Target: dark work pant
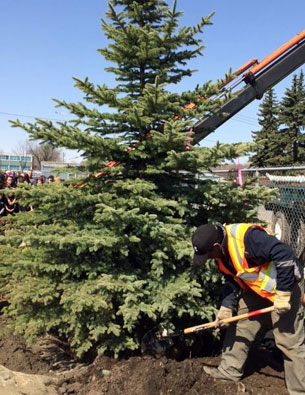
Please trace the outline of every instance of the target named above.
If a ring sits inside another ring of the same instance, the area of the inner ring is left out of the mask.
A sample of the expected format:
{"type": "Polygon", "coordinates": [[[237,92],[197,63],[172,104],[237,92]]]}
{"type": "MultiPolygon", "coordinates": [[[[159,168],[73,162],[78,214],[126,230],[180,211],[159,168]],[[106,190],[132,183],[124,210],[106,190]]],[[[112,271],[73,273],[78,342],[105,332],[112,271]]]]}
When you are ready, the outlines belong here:
{"type": "MultiPolygon", "coordinates": [[[[280,317],[276,312],[271,312],[271,317],[275,341],[278,348],[283,352],[284,360],[285,378],[288,391],[290,395],[305,394],[305,356],[304,311],[301,302],[304,292],[304,283],[302,281],[294,286],[291,298],[291,310],[280,317]]],[[[234,325],[228,327],[224,341],[222,358],[219,369],[222,373],[237,381],[241,379],[250,346],[261,328],[270,324],[270,314],[267,313],[250,319],[239,321],[234,325]]],[[[270,302],[250,290],[244,294],[240,300],[238,310],[238,314],[242,314],[247,312],[265,307],[270,306],[270,302]]]]}

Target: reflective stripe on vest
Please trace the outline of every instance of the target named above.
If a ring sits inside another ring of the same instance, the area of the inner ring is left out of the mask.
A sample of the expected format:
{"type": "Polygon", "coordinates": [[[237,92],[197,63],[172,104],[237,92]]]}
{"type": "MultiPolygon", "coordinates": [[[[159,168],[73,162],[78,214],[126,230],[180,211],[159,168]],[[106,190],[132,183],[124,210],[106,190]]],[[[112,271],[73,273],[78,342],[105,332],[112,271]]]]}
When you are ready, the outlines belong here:
{"type": "Polygon", "coordinates": [[[262,285],[261,288],[266,291],[271,293],[275,292],[276,284],[276,270],[275,266],[273,262],[271,262],[266,268],[262,268],[260,272],[260,280],[262,281],[262,285]]]}
{"type": "Polygon", "coordinates": [[[276,270],[273,262],[269,262],[263,265],[249,268],[245,255],[245,251],[244,238],[246,231],[250,228],[256,227],[264,230],[263,226],[252,224],[240,224],[226,225],[225,228],[228,239],[228,251],[237,274],[235,276],[243,281],[255,292],[261,296],[269,299],[273,301],[276,287],[276,270]]]}

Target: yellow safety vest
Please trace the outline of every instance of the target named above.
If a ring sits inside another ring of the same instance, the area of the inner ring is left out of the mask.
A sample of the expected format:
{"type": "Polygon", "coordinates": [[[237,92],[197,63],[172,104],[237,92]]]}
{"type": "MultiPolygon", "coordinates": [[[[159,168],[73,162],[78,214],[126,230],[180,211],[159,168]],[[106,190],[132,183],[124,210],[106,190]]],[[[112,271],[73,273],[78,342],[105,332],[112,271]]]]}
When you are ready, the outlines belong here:
{"type": "Polygon", "coordinates": [[[251,289],[263,298],[267,298],[273,302],[276,288],[276,270],[273,262],[268,262],[261,266],[252,267],[250,268],[246,259],[245,254],[244,236],[247,230],[254,227],[265,230],[262,226],[254,224],[248,224],[240,223],[238,224],[225,225],[226,235],[227,233],[228,250],[231,260],[236,271],[236,274],[231,273],[224,265],[221,259],[216,259],[220,270],[224,273],[233,276],[235,280],[241,287],[245,291],[247,288],[245,284],[251,289]]]}

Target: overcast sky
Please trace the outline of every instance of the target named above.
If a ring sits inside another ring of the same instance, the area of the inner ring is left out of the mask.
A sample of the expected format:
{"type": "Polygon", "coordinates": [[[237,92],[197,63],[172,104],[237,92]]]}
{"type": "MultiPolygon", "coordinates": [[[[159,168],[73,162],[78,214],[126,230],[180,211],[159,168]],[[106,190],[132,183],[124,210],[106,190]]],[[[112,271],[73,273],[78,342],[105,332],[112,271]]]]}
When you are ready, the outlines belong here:
{"type": "MultiPolygon", "coordinates": [[[[63,99],[69,102],[82,101],[82,95],[73,85],[72,75],[83,79],[87,75],[92,83],[114,85],[113,76],[103,70],[109,65],[96,50],[107,46],[107,41],[101,29],[100,18],[105,16],[107,0],[0,0],[0,46],[1,50],[0,79],[1,92],[0,99],[0,151],[11,151],[21,142],[27,140],[27,134],[21,130],[11,128],[8,120],[18,118],[22,121],[34,121],[33,117],[37,117],[63,120],[68,119],[68,112],[55,108],[52,98],[63,99]]],[[[258,0],[254,2],[218,0],[211,1],[195,0],[178,0],[178,9],[185,11],[181,23],[185,25],[193,25],[199,22],[201,17],[216,12],[212,20],[214,24],[205,28],[202,38],[205,46],[204,56],[190,63],[191,67],[199,70],[191,78],[187,78],[177,87],[177,91],[192,89],[198,84],[223,77],[230,67],[234,70],[252,58],[261,60],[305,28],[305,0],[258,0]]],[[[259,101],[248,106],[206,139],[200,145],[212,146],[217,140],[224,143],[251,140],[251,130],[257,130],[257,112],[259,101]]],[[[290,86],[291,76],[287,78],[275,87],[279,99],[283,95],[285,88],[290,86]]],[[[75,153],[67,154],[70,160],[75,157],[75,153]]]]}

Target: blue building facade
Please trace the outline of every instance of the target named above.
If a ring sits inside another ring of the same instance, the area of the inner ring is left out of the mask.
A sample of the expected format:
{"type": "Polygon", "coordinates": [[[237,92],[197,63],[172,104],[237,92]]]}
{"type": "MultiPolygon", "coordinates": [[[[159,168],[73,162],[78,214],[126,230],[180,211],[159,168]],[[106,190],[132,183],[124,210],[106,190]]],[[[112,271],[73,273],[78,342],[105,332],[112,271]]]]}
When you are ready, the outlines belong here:
{"type": "Polygon", "coordinates": [[[0,170],[5,171],[18,171],[22,172],[25,171],[32,170],[32,164],[33,160],[32,155],[19,155],[7,153],[1,153],[0,156],[0,170]]]}

